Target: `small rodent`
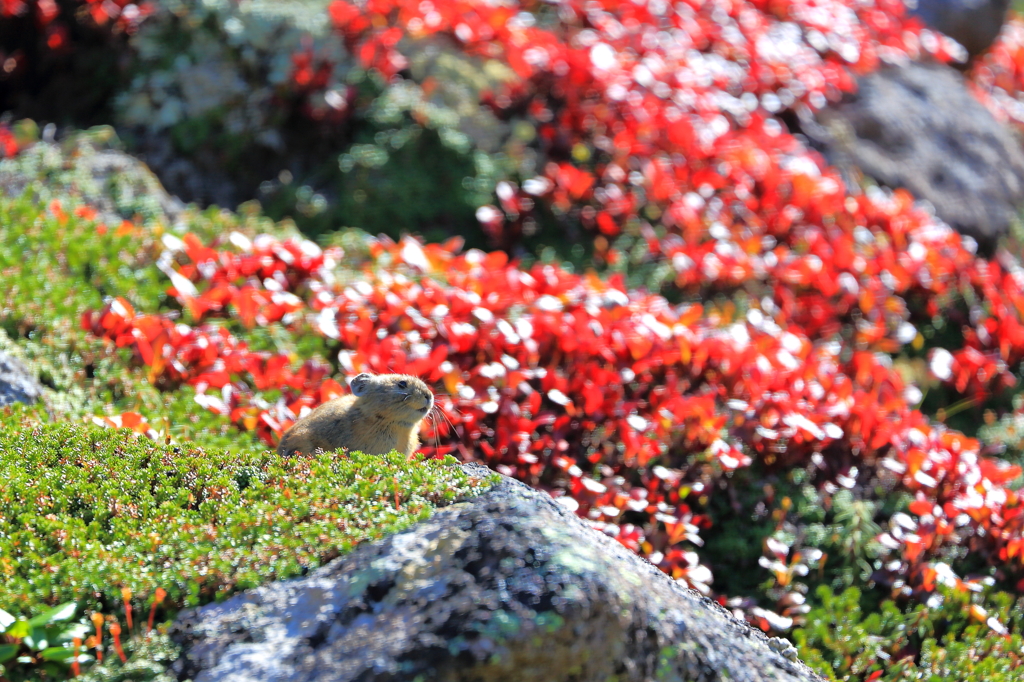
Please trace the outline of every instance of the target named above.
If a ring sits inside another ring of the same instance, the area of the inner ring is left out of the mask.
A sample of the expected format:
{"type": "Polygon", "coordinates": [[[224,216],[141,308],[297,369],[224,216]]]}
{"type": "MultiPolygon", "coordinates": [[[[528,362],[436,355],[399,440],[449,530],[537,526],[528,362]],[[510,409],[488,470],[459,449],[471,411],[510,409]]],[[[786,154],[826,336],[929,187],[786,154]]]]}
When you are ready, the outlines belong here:
{"type": "Polygon", "coordinates": [[[294,424],[283,436],[277,448],[278,455],[286,456],[295,452],[312,453],[317,449],[333,451],[339,448],[371,454],[385,454],[395,449],[410,456],[419,446],[419,431],[422,421],[434,406],[434,395],[423,381],[413,376],[395,374],[375,375],[361,373],[350,381],[351,394],[335,398],[319,406],[294,424]]]}

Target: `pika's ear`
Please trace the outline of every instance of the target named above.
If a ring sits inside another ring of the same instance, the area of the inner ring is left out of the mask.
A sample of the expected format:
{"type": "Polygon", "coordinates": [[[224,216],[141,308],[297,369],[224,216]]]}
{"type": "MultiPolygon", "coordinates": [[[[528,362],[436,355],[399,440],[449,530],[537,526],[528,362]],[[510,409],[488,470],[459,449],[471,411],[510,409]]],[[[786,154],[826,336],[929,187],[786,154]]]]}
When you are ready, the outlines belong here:
{"type": "Polygon", "coordinates": [[[350,386],[352,392],[355,396],[360,397],[364,395],[372,379],[372,375],[366,373],[362,373],[351,379],[350,386]]]}

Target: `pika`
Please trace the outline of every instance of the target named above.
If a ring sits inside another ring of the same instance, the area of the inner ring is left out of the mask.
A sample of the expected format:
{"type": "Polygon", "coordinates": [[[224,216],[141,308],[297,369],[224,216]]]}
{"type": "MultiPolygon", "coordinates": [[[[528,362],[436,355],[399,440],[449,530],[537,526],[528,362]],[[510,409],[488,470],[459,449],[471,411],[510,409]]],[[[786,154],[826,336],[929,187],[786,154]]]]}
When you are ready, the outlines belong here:
{"type": "Polygon", "coordinates": [[[319,406],[285,432],[277,448],[277,454],[284,456],[296,452],[311,453],[315,450],[332,451],[340,448],[372,454],[385,454],[395,449],[410,456],[419,446],[419,431],[422,421],[434,406],[434,395],[426,384],[415,376],[394,374],[376,375],[361,373],[350,382],[352,394],[335,398],[319,406]]]}

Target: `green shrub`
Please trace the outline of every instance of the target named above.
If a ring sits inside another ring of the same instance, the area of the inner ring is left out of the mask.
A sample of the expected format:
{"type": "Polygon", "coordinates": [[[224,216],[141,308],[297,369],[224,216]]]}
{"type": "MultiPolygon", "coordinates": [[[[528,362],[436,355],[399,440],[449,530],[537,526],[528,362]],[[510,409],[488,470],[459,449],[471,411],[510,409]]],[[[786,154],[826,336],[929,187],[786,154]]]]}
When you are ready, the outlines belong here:
{"type": "Polygon", "coordinates": [[[406,41],[409,77],[389,80],[363,68],[333,28],[323,0],[294,0],[287,2],[214,3],[177,0],[160,3],[129,41],[134,54],[127,67],[129,84],[115,97],[116,124],[133,146],[160,160],[168,188],[189,199],[226,205],[259,192],[271,215],[293,217],[307,234],[318,235],[347,224],[396,236],[406,230],[431,235],[469,234],[471,243],[483,242],[474,210],[491,199],[497,182],[510,167],[509,126],[480,104],[481,96],[514,77],[511,69],[496,60],[473,59],[444,41],[406,41]]]}
{"type": "Polygon", "coordinates": [[[75,615],[78,607],[73,601],[52,608],[32,618],[16,618],[5,610],[0,609],[0,654],[0,676],[13,659],[17,663],[24,663],[26,659],[41,662],[43,671],[60,676],[63,671],[60,663],[69,663],[77,654],[70,645],[76,638],[82,640],[89,632],[88,626],[81,622],[68,623],[75,615]]]}
{"type": "MultiPolygon", "coordinates": [[[[492,481],[467,478],[452,460],[409,459],[398,453],[382,456],[324,454],[281,459],[275,453],[253,447],[233,452],[187,445],[158,444],[129,432],[68,423],[37,422],[29,409],[7,407],[0,418],[0,608],[14,616],[42,618],[54,604],[69,604],[80,614],[121,612],[124,587],[141,600],[166,590],[168,612],[224,598],[235,591],[302,574],[364,542],[393,533],[428,516],[434,508],[486,487],[492,481]]],[[[28,649],[7,667],[68,663],[72,636],[55,629],[45,646],[38,646],[29,633],[14,630],[15,643],[28,649]]],[[[44,623],[33,623],[41,641],[44,623]]]]}
{"type": "Polygon", "coordinates": [[[809,612],[805,626],[794,631],[792,638],[803,660],[831,680],[884,681],[907,680],[984,680],[988,682],[1011,682],[1024,676],[1024,638],[1024,599],[1004,592],[986,591],[980,594],[941,588],[928,604],[902,609],[891,601],[882,602],[879,610],[865,613],[862,609],[860,589],[851,587],[836,596],[826,585],[817,589],[819,604],[809,612]]]}
{"type": "Polygon", "coordinates": [[[426,517],[434,507],[476,489],[484,482],[468,480],[449,460],[406,461],[403,455],[376,457],[354,454],[345,458],[330,454],[281,460],[273,452],[250,449],[233,452],[157,444],[128,432],[69,424],[38,424],[18,410],[3,416],[0,427],[0,606],[15,614],[33,614],[43,606],[76,600],[93,610],[120,603],[121,587],[143,596],[162,586],[174,604],[191,605],[222,598],[235,590],[302,573],[365,540],[374,539],[426,517]]]}

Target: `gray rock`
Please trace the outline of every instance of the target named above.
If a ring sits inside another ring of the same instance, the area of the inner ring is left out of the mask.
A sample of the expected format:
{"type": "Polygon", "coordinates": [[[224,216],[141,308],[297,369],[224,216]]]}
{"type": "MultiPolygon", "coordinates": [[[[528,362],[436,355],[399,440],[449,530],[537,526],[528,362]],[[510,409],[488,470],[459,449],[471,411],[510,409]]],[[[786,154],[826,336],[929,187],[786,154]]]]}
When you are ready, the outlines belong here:
{"type": "Polygon", "coordinates": [[[1017,139],[971,95],[957,71],[943,65],[914,63],[904,66],[888,67],[859,79],[859,91],[847,100],[818,113],[815,121],[806,117],[800,122],[809,139],[823,150],[830,163],[840,168],[851,185],[857,186],[861,173],[888,187],[904,187],[933,205],[939,217],[956,229],[975,238],[984,251],[991,251],[1000,236],[1005,235],[1024,202],[1024,154],[1017,139]]]}
{"type": "Polygon", "coordinates": [[[42,393],[42,387],[24,364],[12,356],[0,350],[0,407],[19,402],[32,404],[38,401],[42,393]]]}
{"type": "Polygon", "coordinates": [[[911,15],[919,16],[926,25],[951,37],[964,46],[971,58],[986,51],[996,39],[1005,21],[1010,4],[1010,0],[905,0],[911,15]]]}
{"type": "MultiPolygon", "coordinates": [[[[191,678],[196,682],[288,681],[433,681],[586,682],[666,680],[798,681],[821,680],[795,658],[795,650],[736,619],[718,605],[673,580],[608,537],[591,528],[547,496],[511,479],[506,479],[478,498],[448,506],[406,531],[364,546],[305,577],[248,591],[225,602],[182,613],[171,632],[184,651],[173,667],[180,679],[191,678]]],[[[489,475],[484,467],[465,465],[469,475],[489,475]]]]}
{"type": "Polygon", "coordinates": [[[184,204],[165,190],[156,177],[145,164],[120,149],[120,143],[112,127],[100,126],[84,131],[72,131],[62,139],[55,141],[52,125],[46,127],[42,139],[13,157],[0,160],[0,193],[17,197],[28,190],[42,200],[72,196],[97,209],[100,221],[117,226],[121,220],[139,219],[146,223],[159,222],[165,225],[173,225],[184,211],[184,204]]]}

